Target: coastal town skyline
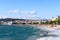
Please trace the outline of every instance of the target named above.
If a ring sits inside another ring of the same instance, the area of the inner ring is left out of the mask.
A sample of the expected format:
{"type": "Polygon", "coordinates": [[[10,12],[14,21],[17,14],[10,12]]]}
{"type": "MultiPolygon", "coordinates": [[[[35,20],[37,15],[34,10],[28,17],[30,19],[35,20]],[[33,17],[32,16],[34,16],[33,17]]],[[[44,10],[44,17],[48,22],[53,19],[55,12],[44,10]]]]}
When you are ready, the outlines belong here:
{"type": "Polygon", "coordinates": [[[32,18],[37,19],[41,18],[41,19],[45,18],[49,19],[47,18],[55,17],[59,15],[60,15],[60,4],[59,6],[60,2],[59,0],[0,0],[0,18],[19,18],[30,19],[34,19],[32,18]]]}

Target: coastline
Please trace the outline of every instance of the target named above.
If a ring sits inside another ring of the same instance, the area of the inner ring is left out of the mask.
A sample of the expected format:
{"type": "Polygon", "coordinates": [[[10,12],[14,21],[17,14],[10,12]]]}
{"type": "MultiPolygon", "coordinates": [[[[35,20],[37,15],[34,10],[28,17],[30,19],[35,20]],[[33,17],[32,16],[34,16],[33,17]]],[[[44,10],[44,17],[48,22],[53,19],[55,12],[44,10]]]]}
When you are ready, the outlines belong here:
{"type": "MultiPolygon", "coordinates": [[[[36,40],[60,40],[60,25],[58,25],[55,27],[49,27],[49,25],[47,25],[46,29],[48,32],[49,30],[48,35],[52,35],[51,36],[39,38],[36,40]],[[55,35],[57,36],[52,36],[55,35]]],[[[44,24],[44,26],[45,26],[45,25],[44,24]]]]}
{"type": "Polygon", "coordinates": [[[40,24],[34,25],[35,24],[31,25],[30,24],[28,25],[33,26],[39,28],[48,28],[60,30],[60,25],[52,25],[54,26],[47,24],[49,25],[38,25],[40,24]]]}
{"type": "MultiPolygon", "coordinates": [[[[44,37],[40,37],[35,40],[55,40],[53,39],[57,40],[56,39],[58,40],[60,37],[60,30],[57,30],[53,27],[47,27],[52,25],[32,25],[26,24],[28,25],[24,24],[25,25],[19,24],[21,25],[12,25],[15,26],[21,26],[25,27],[26,26],[30,26],[35,27],[40,29],[41,28],[48,31],[48,34],[51,36],[44,37]],[[57,37],[56,37],[52,35],[57,35],[57,37]]],[[[57,27],[60,27],[60,25],[57,25],[57,27]]],[[[9,24],[9,26],[10,26],[10,25],[9,24]]],[[[39,32],[39,34],[40,34],[40,33],[39,32]]]]}
{"type": "Polygon", "coordinates": [[[49,35],[51,36],[44,37],[40,38],[42,37],[35,39],[38,40],[60,40],[60,25],[56,25],[56,27],[54,24],[53,28],[51,25],[32,25],[30,26],[34,26],[40,29],[41,28],[47,31],[48,31],[48,35],[49,35]],[[53,36],[54,35],[56,36],[53,36]]]}
{"type": "Polygon", "coordinates": [[[48,28],[60,30],[60,25],[56,25],[48,24],[14,24],[12,25],[8,25],[11,26],[30,26],[38,28],[47,28],[50,29],[48,28]]]}

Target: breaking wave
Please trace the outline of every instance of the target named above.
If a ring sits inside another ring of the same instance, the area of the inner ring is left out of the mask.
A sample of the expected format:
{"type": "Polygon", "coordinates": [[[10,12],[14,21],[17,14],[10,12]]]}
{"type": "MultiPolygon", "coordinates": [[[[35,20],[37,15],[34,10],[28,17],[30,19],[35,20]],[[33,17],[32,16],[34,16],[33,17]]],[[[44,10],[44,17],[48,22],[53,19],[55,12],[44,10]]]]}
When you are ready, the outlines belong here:
{"type": "Polygon", "coordinates": [[[59,40],[60,38],[60,30],[53,29],[40,27],[27,26],[15,26],[9,25],[11,26],[7,25],[0,25],[0,40],[59,40]]]}

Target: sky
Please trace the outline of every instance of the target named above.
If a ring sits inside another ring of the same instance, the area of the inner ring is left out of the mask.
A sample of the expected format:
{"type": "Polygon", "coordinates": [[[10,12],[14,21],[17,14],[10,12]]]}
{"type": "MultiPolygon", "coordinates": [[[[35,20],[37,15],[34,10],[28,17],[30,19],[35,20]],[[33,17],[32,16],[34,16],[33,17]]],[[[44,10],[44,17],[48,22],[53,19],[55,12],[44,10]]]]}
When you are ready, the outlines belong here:
{"type": "Polygon", "coordinates": [[[60,0],[0,0],[0,18],[17,18],[30,19],[48,19],[52,17],[56,17],[56,16],[60,15],[60,0]]]}

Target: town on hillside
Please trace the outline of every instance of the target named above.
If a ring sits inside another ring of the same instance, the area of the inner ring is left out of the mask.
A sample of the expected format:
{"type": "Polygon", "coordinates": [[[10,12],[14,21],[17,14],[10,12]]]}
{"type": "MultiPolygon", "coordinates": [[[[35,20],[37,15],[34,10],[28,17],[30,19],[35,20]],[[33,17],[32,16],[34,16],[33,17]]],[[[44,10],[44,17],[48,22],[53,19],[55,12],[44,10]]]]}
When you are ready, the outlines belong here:
{"type": "Polygon", "coordinates": [[[43,25],[60,25],[60,16],[56,16],[58,17],[53,17],[50,19],[41,19],[37,20],[27,19],[20,19],[8,18],[1,18],[0,20],[0,24],[5,25],[11,25],[16,24],[14,25],[18,24],[16,25],[23,24],[29,24],[33,25],[31,24],[38,25],[36,24],[43,25]]]}

